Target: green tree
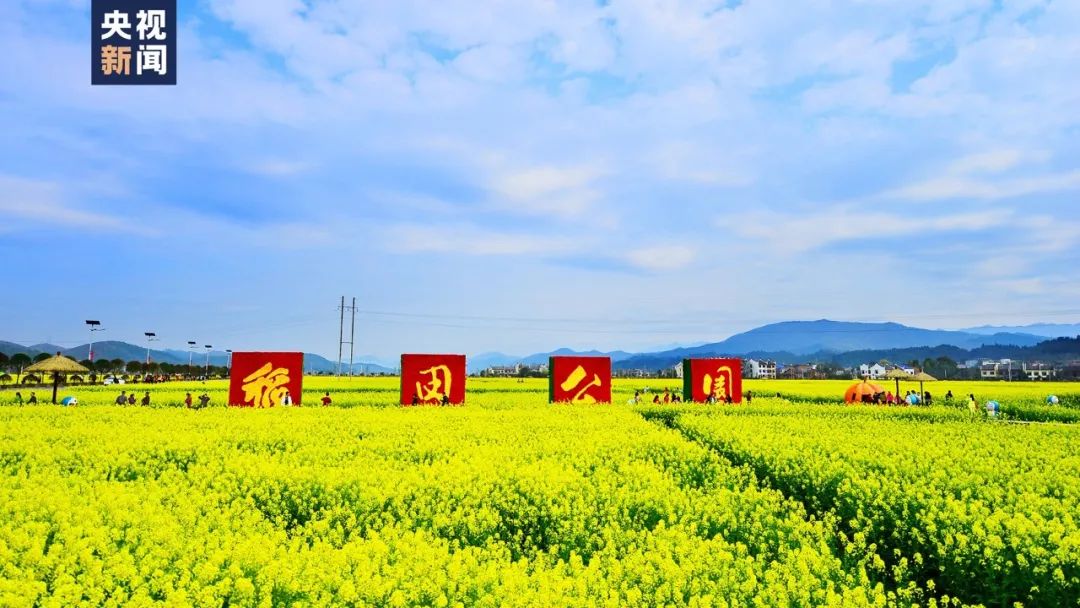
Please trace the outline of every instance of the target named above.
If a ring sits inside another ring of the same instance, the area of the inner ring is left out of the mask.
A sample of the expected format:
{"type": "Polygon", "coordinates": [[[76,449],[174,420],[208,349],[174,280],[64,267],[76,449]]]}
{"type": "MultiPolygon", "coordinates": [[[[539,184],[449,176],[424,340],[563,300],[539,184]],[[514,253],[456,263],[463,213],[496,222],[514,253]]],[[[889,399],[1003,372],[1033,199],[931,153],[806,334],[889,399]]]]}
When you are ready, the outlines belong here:
{"type": "Polygon", "coordinates": [[[8,355],[4,353],[0,352],[0,371],[6,370],[8,365],[10,361],[8,355]]]}
{"type": "Polygon", "coordinates": [[[24,369],[32,363],[31,357],[24,353],[16,353],[10,357],[10,365],[17,370],[17,375],[16,384],[21,379],[21,375],[24,369]]]}
{"type": "Polygon", "coordinates": [[[33,360],[35,363],[43,361],[53,356],[47,353],[40,353],[34,357],[33,360]]]}
{"type": "Polygon", "coordinates": [[[126,363],[125,369],[129,373],[137,373],[142,371],[143,367],[143,363],[138,361],[130,361],[126,363]]]}
{"type": "Polygon", "coordinates": [[[936,373],[943,379],[952,377],[955,378],[959,376],[959,369],[958,364],[949,357],[943,356],[938,358],[934,361],[936,373]]]}

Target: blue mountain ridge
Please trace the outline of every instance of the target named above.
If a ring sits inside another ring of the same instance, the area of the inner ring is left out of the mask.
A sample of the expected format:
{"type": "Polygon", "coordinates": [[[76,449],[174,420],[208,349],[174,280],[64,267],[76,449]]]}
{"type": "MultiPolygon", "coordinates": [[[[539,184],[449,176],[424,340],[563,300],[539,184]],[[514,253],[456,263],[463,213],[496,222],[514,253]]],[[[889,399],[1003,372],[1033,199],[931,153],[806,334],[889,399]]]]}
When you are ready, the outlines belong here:
{"type": "MultiPolygon", "coordinates": [[[[651,369],[676,362],[685,357],[710,355],[751,356],[791,359],[814,354],[940,346],[944,345],[967,349],[993,345],[1030,347],[1045,340],[1045,336],[1011,331],[990,333],[918,328],[891,322],[875,323],[849,322],[821,319],[813,321],[791,321],[769,324],[736,334],[720,341],[645,353],[589,350],[581,351],[565,348],[520,357],[492,351],[468,357],[469,372],[475,372],[494,365],[542,364],[552,355],[581,355],[610,356],[617,368],[647,367],[651,369]]],[[[145,347],[118,341],[105,341],[94,344],[96,358],[143,360],[146,355],[145,347]]],[[[151,360],[177,364],[188,363],[188,350],[151,350],[151,360]]],[[[336,370],[336,362],[312,353],[305,353],[305,366],[309,371],[328,372],[336,370]]],[[[15,352],[26,352],[32,356],[42,352],[57,352],[49,344],[50,351],[0,341],[0,351],[9,355],[15,352]]],[[[385,373],[393,371],[382,365],[366,361],[354,364],[354,372],[385,373]]],[[[87,358],[88,344],[58,350],[79,360],[87,358]]],[[[216,366],[226,363],[227,353],[212,350],[209,361],[216,366]]],[[[205,361],[205,351],[195,351],[193,361],[205,361]]]]}

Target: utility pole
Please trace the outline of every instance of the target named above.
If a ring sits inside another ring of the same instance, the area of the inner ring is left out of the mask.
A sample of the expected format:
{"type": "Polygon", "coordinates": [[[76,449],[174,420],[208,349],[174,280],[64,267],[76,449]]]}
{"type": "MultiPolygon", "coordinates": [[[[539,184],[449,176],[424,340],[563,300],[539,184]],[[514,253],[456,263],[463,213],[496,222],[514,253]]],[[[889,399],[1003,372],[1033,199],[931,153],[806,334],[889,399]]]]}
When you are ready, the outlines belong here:
{"type": "Polygon", "coordinates": [[[204,374],[204,378],[209,379],[208,368],[209,370],[209,358],[212,346],[208,344],[204,346],[206,350],[206,356],[204,374]]]}
{"type": "Polygon", "coordinates": [[[189,377],[191,374],[193,352],[196,347],[196,342],[191,340],[187,342],[189,350],[189,362],[187,370],[189,377]]]}
{"type": "Polygon", "coordinates": [[[352,300],[352,306],[345,306],[345,296],[342,296],[339,308],[340,313],[339,324],[339,354],[336,375],[341,376],[341,367],[343,356],[343,347],[347,342],[350,346],[349,375],[352,375],[352,369],[354,352],[353,347],[353,339],[355,327],[355,313],[356,309],[355,296],[352,300]],[[352,322],[350,340],[346,342],[344,339],[344,317],[346,310],[350,311],[352,316],[352,322]]]}

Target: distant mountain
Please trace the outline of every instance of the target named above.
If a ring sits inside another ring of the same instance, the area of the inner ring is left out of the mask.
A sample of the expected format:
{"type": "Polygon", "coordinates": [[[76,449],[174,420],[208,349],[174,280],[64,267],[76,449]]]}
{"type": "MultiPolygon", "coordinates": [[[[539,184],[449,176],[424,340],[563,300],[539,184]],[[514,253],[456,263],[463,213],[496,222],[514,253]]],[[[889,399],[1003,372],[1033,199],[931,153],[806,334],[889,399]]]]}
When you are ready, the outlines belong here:
{"type": "Polygon", "coordinates": [[[0,352],[8,356],[18,353],[24,353],[32,357],[43,352],[36,349],[11,342],[0,340],[0,352]]]}
{"type": "MultiPolygon", "coordinates": [[[[336,360],[332,361],[319,355],[308,353],[304,353],[304,370],[310,372],[331,373],[337,372],[337,364],[336,360]]],[[[395,372],[391,368],[371,362],[360,362],[354,361],[353,370],[353,375],[366,374],[387,374],[395,372]]],[[[348,374],[348,361],[343,363],[341,370],[343,374],[348,374]]]]}
{"type": "Polygon", "coordinates": [[[635,354],[623,351],[610,351],[606,352],[595,350],[581,351],[577,351],[567,348],[561,348],[550,352],[533,354],[522,359],[522,362],[531,365],[546,363],[551,356],[609,356],[613,361],[617,361],[625,359],[635,354]]]}
{"type": "Polygon", "coordinates": [[[1074,337],[1080,335],[1080,323],[1068,324],[1038,323],[1022,326],[997,326],[987,325],[960,330],[969,333],[984,335],[990,335],[1000,333],[1018,333],[1050,338],[1063,337],[1074,337]]]}
{"type": "MultiPolygon", "coordinates": [[[[822,361],[840,353],[861,353],[935,347],[951,347],[963,350],[978,349],[985,346],[1030,347],[1044,340],[1044,336],[1010,330],[1069,332],[1078,326],[1046,324],[1031,325],[1025,328],[983,327],[971,332],[917,328],[894,323],[864,323],[823,320],[795,321],[770,324],[731,336],[723,341],[675,348],[649,353],[632,353],[624,351],[577,351],[566,348],[521,357],[497,352],[484,353],[467,358],[468,371],[476,372],[494,365],[512,365],[520,362],[530,365],[545,363],[552,355],[587,355],[612,357],[614,369],[661,369],[675,364],[683,358],[697,356],[729,356],[770,358],[782,363],[804,361],[813,356],[822,361]]],[[[94,345],[95,358],[145,360],[145,347],[117,341],[102,341],[94,345]]],[[[193,354],[193,361],[205,361],[205,351],[151,350],[151,360],[185,365],[193,354]]],[[[309,371],[332,372],[337,369],[337,362],[309,353],[304,364],[309,371]]],[[[56,352],[57,348],[49,344],[36,345],[49,350],[21,346],[8,342],[0,342],[0,353],[26,352],[32,356],[42,352],[56,352]]],[[[389,373],[392,367],[368,360],[355,363],[353,373],[389,373]]],[[[84,345],[58,350],[79,360],[86,359],[88,346],[84,345]]],[[[227,358],[226,353],[215,351],[210,354],[211,364],[223,365],[227,358]]]]}
{"type": "Polygon", "coordinates": [[[947,344],[963,348],[973,348],[986,344],[1029,346],[1042,341],[1039,336],[1010,333],[997,333],[982,335],[956,331],[915,328],[895,323],[866,323],[833,321],[824,319],[815,321],[799,321],[770,324],[731,337],[719,343],[705,345],[688,350],[695,351],[721,351],[734,354],[743,354],[752,351],[787,351],[797,354],[806,354],[823,351],[840,352],[865,349],[899,348],[947,344]]]}
{"type": "Polygon", "coordinates": [[[522,357],[496,352],[487,352],[476,355],[467,357],[467,369],[471,374],[493,366],[506,366],[513,365],[522,360],[522,357]]]}
{"type": "MultiPolygon", "coordinates": [[[[146,347],[119,341],[94,342],[94,360],[109,359],[120,359],[126,361],[146,361],[146,347]]],[[[43,352],[53,354],[58,351],[79,361],[87,359],[89,351],[89,344],[66,348],[46,344],[29,347],[10,342],[0,341],[0,352],[10,355],[20,351],[32,357],[43,352]]],[[[190,351],[174,349],[158,350],[151,349],[150,354],[151,360],[158,363],[187,364],[190,358],[194,365],[204,365],[207,361],[207,355],[204,349],[190,351]]],[[[316,372],[334,372],[337,367],[336,361],[331,361],[321,356],[305,352],[305,370],[316,372]]],[[[367,362],[354,362],[354,373],[390,373],[394,370],[387,367],[367,362]]],[[[227,365],[229,354],[223,351],[210,350],[209,363],[215,366],[227,365]]],[[[348,372],[346,363],[342,373],[348,372]]]]}
{"type": "Polygon", "coordinates": [[[958,331],[925,329],[906,326],[896,323],[865,323],[824,320],[784,322],[767,325],[738,334],[720,342],[653,353],[638,354],[613,363],[616,369],[645,369],[654,370],[669,367],[688,357],[717,356],[755,357],[768,358],[784,363],[806,360],[810,354],[820,358],[836,353],[924,347],[945,345],[963,349],[972,349],[987,345],[1031,346],[1043,341],[1042,337],[1027,334],[1001,333],[982,335],[958,331]]]}
{"type": "Polygon", "coordinates": [[[1080,338],[1053,338],[1041,342],[1033,346],[986,345],[971,349],[963,349],[948,345],[868,351],[853,351],[837,354],[833,353],[829,354],[821,353],[817,356],[812,356],[808,359],[815,362],[826,362],[848,367],[864,363],[886,360],[900,362],[947,357],[958,363],[975,359],[999,359],[1008,358],[1020,360],[1035,360],[1047,362],[1062,362],[1080,359],[1080,338]]]}
{"type": "Polygon", "coordinates": [[[489,352],[467,357],[467,368],[470,373],[475,373],[493,366],[511,366],[520,363],[533,366],[547,363],[550,356],[609,356],[614,361],[619,361],[635,355],[625,351],[613,351],[605,352],[596,350],[578,351],[567,348],[561,348],[550,352],[536,353],[523,357],[494,352],[489,352]]]}

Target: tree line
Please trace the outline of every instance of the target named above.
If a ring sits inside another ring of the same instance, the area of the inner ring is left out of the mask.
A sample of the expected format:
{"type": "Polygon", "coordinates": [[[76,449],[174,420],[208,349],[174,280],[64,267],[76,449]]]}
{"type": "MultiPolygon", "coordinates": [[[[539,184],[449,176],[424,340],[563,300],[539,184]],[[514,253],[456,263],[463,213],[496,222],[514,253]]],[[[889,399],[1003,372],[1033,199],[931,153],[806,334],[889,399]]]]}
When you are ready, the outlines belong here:
{"type": "MultiPolygon", "coordinates": [[[[110,376],[127,380],[134,376],[150,376],[156,379],[194,378],[206,375],[219,377],[227,375],[228,371],[227,367],[211,365],[208,369],[203,365],[174,364],[165,362],[160,363],[151,361],[148,365],[145,361],[117,359],[79,360],[79,364],[91,371],[84,378],[74,374],[69,381],[79,381],[96,382],[110,376]]],[[[0,383],[7,384],[12,382],[19,384],[25,381],[40,382],[41,378],[33,376],[29,378],[24,377],[26,368],[35,363],[48,359],[51,355],[43,352],[34,356],[22,352],[9,355],[0,352],[0,383]]]]}

